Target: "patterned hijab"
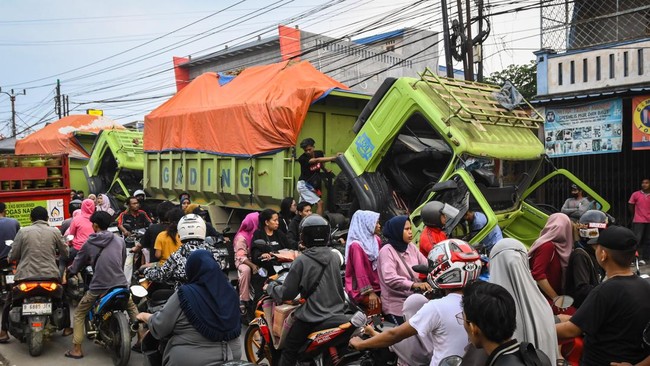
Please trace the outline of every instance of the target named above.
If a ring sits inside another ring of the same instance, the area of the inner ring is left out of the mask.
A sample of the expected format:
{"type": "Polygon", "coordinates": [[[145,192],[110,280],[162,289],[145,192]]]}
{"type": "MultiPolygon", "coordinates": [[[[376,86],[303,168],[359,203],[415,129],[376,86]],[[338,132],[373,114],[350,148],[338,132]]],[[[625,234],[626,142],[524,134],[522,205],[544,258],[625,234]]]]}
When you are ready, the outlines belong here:
{"type": "Polygon", "coordinates": [[[379,250],[378,243],[374,233],[375,228],[380,215],[380,214],[372,211],[358,210],[353,215],[348,233],[345,251],[345,262],[347,265],[349,248],[352,242],[358,242],[368,257],[374,268],[375,268],[379,250]]]}

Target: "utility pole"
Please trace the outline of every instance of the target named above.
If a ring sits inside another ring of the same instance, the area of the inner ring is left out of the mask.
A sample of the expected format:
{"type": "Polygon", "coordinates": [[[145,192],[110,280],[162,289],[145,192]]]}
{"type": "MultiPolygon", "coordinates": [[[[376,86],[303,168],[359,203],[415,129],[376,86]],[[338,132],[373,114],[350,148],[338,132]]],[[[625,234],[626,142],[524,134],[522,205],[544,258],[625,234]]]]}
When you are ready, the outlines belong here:
{"type": "Polygon", "coordinates": [[[466,74],[466,80],[470,81],[474,81],[474,73],[473,50],[473,41],[471,29],[472,28],[471,9],[471,0],[466,0],[466,8],[467,30],[467,38],[465,44],[466,50],[467,64],[469,69],[469,73],[465,72],[470,76],[468,80],[466,74]]]}
{"type": "MultiPolygon", "coordinates": [[[[459,37],[463,33],[464,29],[463,14],[462,4],[462,0],[457,0],[458,18],[458,27],[459,37]]],[[[471,73],[469,69],[470,67],[467,62],[467,55],[465,51],[462,59],[464,72],[464,80],[471,80],[471,73]]],[[[466,42],[461,42],[460,47],[466,51],[466,42]]],[[[462,36],[461,39],[462,41],[462,36]]]]}
{"type": "Polygon", "coordinates": [[[0,92],[9,96],[11,102],[12,120],[12,137],[15,138],[17,134],[16,127],[16,121],[15,102],[16,96],[21,95],[26,95],[26,91],[24,88],[23,91],[19,93],[15,93],[13,88],[8,92],[3,91],[0,87],[0,92]]]}
{"type": "Polygon", "coordinates": [[[55,113],[57,113],[59,119],[63,118],[62,117],[62,108],[63,110],[62,103],[61,94],[60,81],[61,80],[57,79],[56,89],[55,102],[55,113]]]}
{"type": "Polygon", "coordinates": [[[454,78],[454,74],[451,49],[450,40],[449,18],[448,13],[448,6],[446,0],[441,0],[442,13],[443,23],[443,31],[445,54],[445,62],[447,77],[450,78],[454,78]]]}
{"type": "MultiPolygon", "coordinates": [[[[481,42],[476,46],[479,47],[478,58],[478,66],[477,77],[479,82],[483,82],[483,47],[481,42]]],[[[478,33],[480,37],[483,31],[483,0],[478,0],[478,33]]]]}

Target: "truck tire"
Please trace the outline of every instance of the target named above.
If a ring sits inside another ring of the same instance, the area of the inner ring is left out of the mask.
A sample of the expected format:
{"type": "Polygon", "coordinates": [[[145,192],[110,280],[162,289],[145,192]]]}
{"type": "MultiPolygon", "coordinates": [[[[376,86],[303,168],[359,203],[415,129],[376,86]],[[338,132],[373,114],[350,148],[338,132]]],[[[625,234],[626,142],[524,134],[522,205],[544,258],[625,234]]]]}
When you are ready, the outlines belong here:
{"type": "Polygon", "coordinates": [[[31,356],[35,357],[41,355],[43,350],[43,330],[40,331],[32,332],[27,336],[27,340],[29,352],[31,356]]]}

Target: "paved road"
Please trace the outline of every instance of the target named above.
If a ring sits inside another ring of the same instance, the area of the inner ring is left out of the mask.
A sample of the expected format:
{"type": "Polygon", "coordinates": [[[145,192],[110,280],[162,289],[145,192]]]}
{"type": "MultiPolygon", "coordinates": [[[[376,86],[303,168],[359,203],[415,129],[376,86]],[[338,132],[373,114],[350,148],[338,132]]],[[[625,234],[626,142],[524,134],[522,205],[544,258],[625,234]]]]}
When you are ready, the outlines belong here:
{"type": "MultiPolygon", "coordinates": [[[[42,355],[36,358],[29,355],[28,349],[26,343],[21,344],[18,340],[12,337],[10,343],[6,344],[0,344],[0,366],[11,366],[9,365],[23,366],[39,364],[46,364],[49,366],[73,366],[77,365],[82,366],[90,365],[95,366],[113,366],[110,353],[100,346],[93,343],[85,338],[83,343],[84,357],[82,360],[76,360],[64,357],[65,351],[71,348],[72,336],[66,337],[61,336],[61,332],[57,332],[45,344],[44,351],[42,355]]],[[[144,359],[142,355],[132,351],[129,366],[140,366],[144,364],[144,359]]],[[[241,338],[243,348],[245,329],[243,326],[241,338]]]]}

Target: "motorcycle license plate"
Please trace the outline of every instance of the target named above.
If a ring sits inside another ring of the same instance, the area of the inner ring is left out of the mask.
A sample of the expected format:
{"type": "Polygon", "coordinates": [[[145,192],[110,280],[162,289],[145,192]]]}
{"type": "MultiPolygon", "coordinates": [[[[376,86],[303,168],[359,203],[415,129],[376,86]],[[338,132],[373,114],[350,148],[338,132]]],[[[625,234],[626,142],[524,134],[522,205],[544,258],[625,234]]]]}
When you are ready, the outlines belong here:
{"type": "Polygon", "coordinates": [[[6,284],[13,284],[14,282],[14,275],[6,275],[5,278],[6,284]]]}
{"type": "Polygon", "coordinates": [[[30,303],[28,304],[23,304],[22,311],[22,315],[51,315],[52,311],[52,303],[30,303]]]}

